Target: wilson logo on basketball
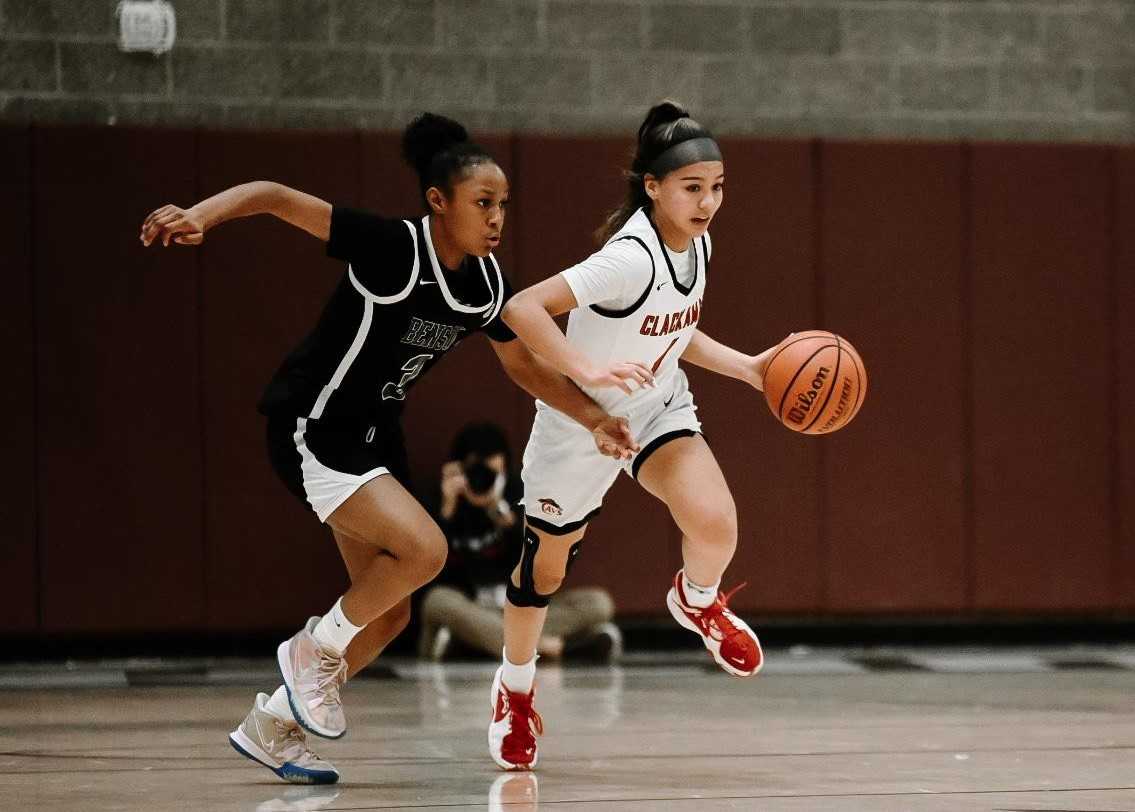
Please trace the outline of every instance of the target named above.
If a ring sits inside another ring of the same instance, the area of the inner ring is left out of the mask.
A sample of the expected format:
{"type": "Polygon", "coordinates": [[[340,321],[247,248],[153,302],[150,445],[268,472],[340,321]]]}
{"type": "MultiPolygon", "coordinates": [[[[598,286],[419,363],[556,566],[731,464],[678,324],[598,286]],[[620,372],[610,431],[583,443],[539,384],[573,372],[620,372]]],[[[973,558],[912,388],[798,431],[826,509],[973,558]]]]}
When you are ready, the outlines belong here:
{"type": "Polygon", "coordinates": [[[820,367],[812,381],[809,389],[796,395],[796,403],[789,411],[787,420],[800,425],[807,416],[824,385],[830,371],[828,367],[820,367]]]}
{"type": "Polygon", "coordinates": [[[856,417],[863,403],[867,388],[867,376],[861,357],[851,344],[836,334],[821,330],[810,330],[790,334],[772,350],[764,371],[764,399],[773,415],[787,428],[806,435],[822,435],[841,430],[856,417]]]}
{"type": "Polygon", "coordinates": [[[563,512],[561,507],[552,499],[537,499],[541,505],[541,511],[544,513],[555,516],[560,516],[563,512]]]}

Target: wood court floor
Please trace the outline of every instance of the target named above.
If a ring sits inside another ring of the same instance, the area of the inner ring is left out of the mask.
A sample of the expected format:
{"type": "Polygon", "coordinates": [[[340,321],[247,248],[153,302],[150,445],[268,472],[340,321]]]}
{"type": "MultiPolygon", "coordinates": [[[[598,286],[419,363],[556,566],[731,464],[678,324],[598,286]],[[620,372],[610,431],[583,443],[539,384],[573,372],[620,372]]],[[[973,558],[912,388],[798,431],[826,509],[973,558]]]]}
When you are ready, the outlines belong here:
{"type": "Polygon", "coordinates": [[[254,688],[271,689],[276,683],[270,660],[172,666],[162,663],[0,668],[0,809],[23,810],[480,810],[629,810],[906,811],[1135,810],[1135,654],[1124,655],[1132,668],[1097,662],[1061,668],[1017,668],[1012,657],[971,667],[904,670],[843,667],[839,659],[771,652],[768,673],[747,681],[712,672],[699,660],[641,661],[620,667],[542,668],[536,702],[546,724],[536,775],[500,773],[487,757],[485,741],[490,663],[423,665],[404,660],[352,683],[344,692],[350,728],[344,740],[310,742],[342,771],[342,782],[329,788],[288,786],[230,749],[226,736],[251,705],[254,688]]]}

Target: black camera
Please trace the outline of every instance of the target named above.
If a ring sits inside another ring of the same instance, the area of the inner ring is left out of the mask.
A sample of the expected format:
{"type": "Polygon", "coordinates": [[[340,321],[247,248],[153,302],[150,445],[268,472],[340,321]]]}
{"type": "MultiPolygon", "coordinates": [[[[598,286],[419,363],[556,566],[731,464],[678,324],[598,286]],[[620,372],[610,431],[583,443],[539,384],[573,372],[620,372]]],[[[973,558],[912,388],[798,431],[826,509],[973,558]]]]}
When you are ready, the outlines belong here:
{"type": "Polygon", "coordinates": [[[497,472],[482,461],[476,460],[463,466],[464,473],[470,492],[476,495],[484,495],[491,491],[498,476],[497,472]]]}

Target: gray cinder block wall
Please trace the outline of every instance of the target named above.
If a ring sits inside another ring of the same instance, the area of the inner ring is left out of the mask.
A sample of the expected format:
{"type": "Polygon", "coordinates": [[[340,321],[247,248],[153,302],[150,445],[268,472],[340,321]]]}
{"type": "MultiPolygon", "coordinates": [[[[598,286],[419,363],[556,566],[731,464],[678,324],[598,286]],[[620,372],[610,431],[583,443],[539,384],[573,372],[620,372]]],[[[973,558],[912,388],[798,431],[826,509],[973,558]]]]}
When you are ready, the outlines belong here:
{"type": "Polygon", "coordinates": [[[912,2],[713,0],[246,0],[174,0],[180,34],[173,52],[159,57],[118,52],[114,0],[0,0],[0,120],[241,127],[398,128],[416,111],[429,108],[458,116],[478,130],[628,132],[651,101],[666,94],[682,100],[722,134],[1132,141],[1135,127],[1135,2],[912,2]]]}

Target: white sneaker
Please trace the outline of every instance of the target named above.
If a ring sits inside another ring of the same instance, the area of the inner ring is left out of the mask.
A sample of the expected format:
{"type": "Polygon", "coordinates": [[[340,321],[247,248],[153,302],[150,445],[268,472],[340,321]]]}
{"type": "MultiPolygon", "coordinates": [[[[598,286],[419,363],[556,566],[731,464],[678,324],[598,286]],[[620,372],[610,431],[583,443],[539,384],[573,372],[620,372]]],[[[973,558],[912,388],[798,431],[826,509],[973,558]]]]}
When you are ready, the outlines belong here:
{"type": "Polygon", "coordinates": [[[502,668],[497,668],[492,685],[490,699],[491,714],[488,735],[490,754],[497,765],[506,770],[530,770],[536,765],[538,752],[535,737],[543,733],[542,719],[533,707],[534,689],[526,695],[509,691],[503,684],[501,677],[502,668]]]}
{"type": "Polygon", "coordinates": [[[320,758],[307,747],[304,732],[294,720],[282,720],[267,711],[265,705],[269,698],[266,693],[258,693],[253,707],[243,721],[229,736],[230,744],[244,756],[265,766],[281,778],[292,783],[313,784],[328,784],[338,782],[340,775],[334,766],[320,758]]]}
{"type": "Polygon", "coordinates": [[[312,631],[319,622],[319,617],[311,617],[303,629],[278,647],[277,658],[293,714],[301,726],[312,733],[327,738],[340,738],[346,731],[345,717],[340,698],[340,688],[345,681],[347,669],[345,658],[320,646],[313,637],[312,631]]]}

